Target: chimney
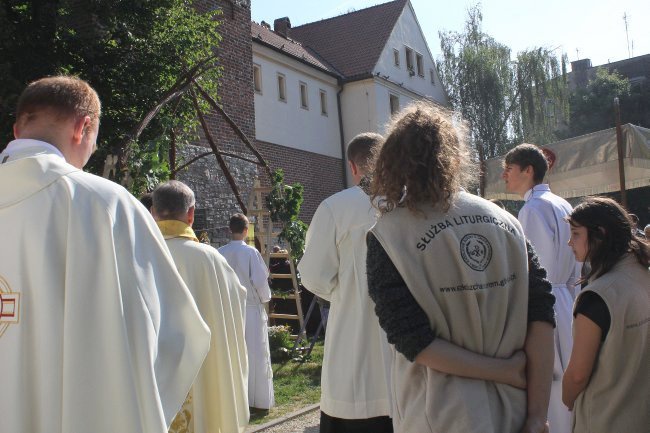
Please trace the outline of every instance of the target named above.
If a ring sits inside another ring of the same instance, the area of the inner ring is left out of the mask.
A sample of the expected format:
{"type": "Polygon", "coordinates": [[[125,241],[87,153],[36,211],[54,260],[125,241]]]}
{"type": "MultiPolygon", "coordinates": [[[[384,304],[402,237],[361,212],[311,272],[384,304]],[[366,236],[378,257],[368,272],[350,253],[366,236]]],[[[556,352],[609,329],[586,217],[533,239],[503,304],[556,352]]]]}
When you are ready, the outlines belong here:
{"type": "Polygon", "coordinates": [[[265,21],[261,21],[260,25],[265,28],[270,30],[270,24],[265,21]]]}
{"type": "Polygon", "coordinates": [[[275,20],[274,21],[274,31],[284,37],[287,38],[289,37],[289,30],[291,29],[291,25],[290,21],[288,17],[282,17],[284,18],[279,18],[275,20]]]}

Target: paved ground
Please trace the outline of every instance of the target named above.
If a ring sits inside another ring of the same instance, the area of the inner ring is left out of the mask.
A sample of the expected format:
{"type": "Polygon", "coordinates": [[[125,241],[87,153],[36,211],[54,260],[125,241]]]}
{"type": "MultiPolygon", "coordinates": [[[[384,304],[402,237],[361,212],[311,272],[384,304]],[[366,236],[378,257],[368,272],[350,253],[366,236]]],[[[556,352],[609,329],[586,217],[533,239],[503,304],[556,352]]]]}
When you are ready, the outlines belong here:
{"type": "Polygon", "coordinates": [[[320,411],[318,406],[312,410],[306,413],[271,427],[260,429],[261,425],[254,428],[249,427],[245,432],[268,433],[318,433],[319,431],[320,411]]]}

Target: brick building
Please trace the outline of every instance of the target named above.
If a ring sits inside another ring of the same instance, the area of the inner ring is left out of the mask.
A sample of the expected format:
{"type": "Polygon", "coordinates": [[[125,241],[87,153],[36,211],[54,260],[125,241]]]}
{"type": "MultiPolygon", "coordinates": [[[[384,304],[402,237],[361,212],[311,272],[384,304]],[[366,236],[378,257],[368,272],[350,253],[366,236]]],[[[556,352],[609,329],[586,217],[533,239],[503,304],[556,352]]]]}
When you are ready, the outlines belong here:
{"type": "MultiPolygon", "coordinates": [[[[410,1],[398,0],[293,28],[288,17],[276,19],[272,30],[269,24],[251,22],[250,1],[203,0],[198,3],[199,10],[221,8],[219,59],[223,74],[217,86],[222,107],[254,144],[273,170],[283,168],[286,183],[301,182],[305,188],[301,219],[309,224],[319,202],[347,186],[345,144],[358,133],[368,131],[381,132],[393,114],[413,100],[424,99],[446,106],[447,98],[438,78],[434,62],[410,1]]],[[[212,155],[196,162],[177,176],[195,190],[197,197],[197,231],[207,231],[214,244],[226,242],[228,217],[239,208],[212,155]]],[[[208,116],[209,128],[221,150],[247,158],[255,158],[220,115],[211,112],[208,116]]],[[[245,201],[258,170],[255,165],[237,158],[225,157],[245,201]]],[[[183,159],[187,160],[206,151],[207,143],[203,140],[183,147],[183,159]]],[[[260,179],[265,182],[265,174],[259,170],[260,179]]]]}

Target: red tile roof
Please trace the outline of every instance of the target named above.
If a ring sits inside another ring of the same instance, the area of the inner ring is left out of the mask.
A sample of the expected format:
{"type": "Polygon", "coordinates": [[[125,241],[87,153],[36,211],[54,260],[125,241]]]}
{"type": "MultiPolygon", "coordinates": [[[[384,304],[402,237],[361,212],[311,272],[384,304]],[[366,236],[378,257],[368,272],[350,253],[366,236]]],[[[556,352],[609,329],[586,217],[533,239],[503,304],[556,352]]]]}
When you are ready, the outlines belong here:
{"type": "Polygon", "coordinates": [[[307,47],[324,59],[341,73],[347,81],[363,77],[371,74],[392,31],[408,0],[397,0],[327,19],[307,24],[290,29],[289,36],[293,39],[301,42],[303,47],[307,47]]]}
{"type": "Polygon", "coordinates": [[[334,68],[316,54],[296,41],[290,38],[286,38],[263,26],[255,22],[251,22],[251,34],[253,41],[267,46],[277,51],[281,52],[302,62],[313,66],[333,75],[340,76],[341,74],[334,68]]]}

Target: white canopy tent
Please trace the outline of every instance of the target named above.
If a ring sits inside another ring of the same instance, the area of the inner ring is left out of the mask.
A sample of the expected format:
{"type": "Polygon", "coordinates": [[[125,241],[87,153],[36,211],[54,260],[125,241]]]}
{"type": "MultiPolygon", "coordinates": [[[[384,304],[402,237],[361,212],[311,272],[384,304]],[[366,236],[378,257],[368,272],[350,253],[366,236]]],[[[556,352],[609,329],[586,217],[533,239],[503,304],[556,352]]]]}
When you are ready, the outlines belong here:
{"type": "MultiPolygon", "coordinates": [[[[561,141],[544,146],[555,154],[557,160],[547,174],[546,179],[554,193],[564,198],[580,197],[620,191],[616,128],[612,128],[561,141]]],[[[625,159],[624,166],[626,190],[641,187],[650,186],[650,129],[625,123],[622,127],[622,133],[625,159]]],[[[485,189],[485,198],[492,199],[520,200],[519,196],[506,193],[501,174],[503,170],[503,156],[486,160],[485,189]]]]}

